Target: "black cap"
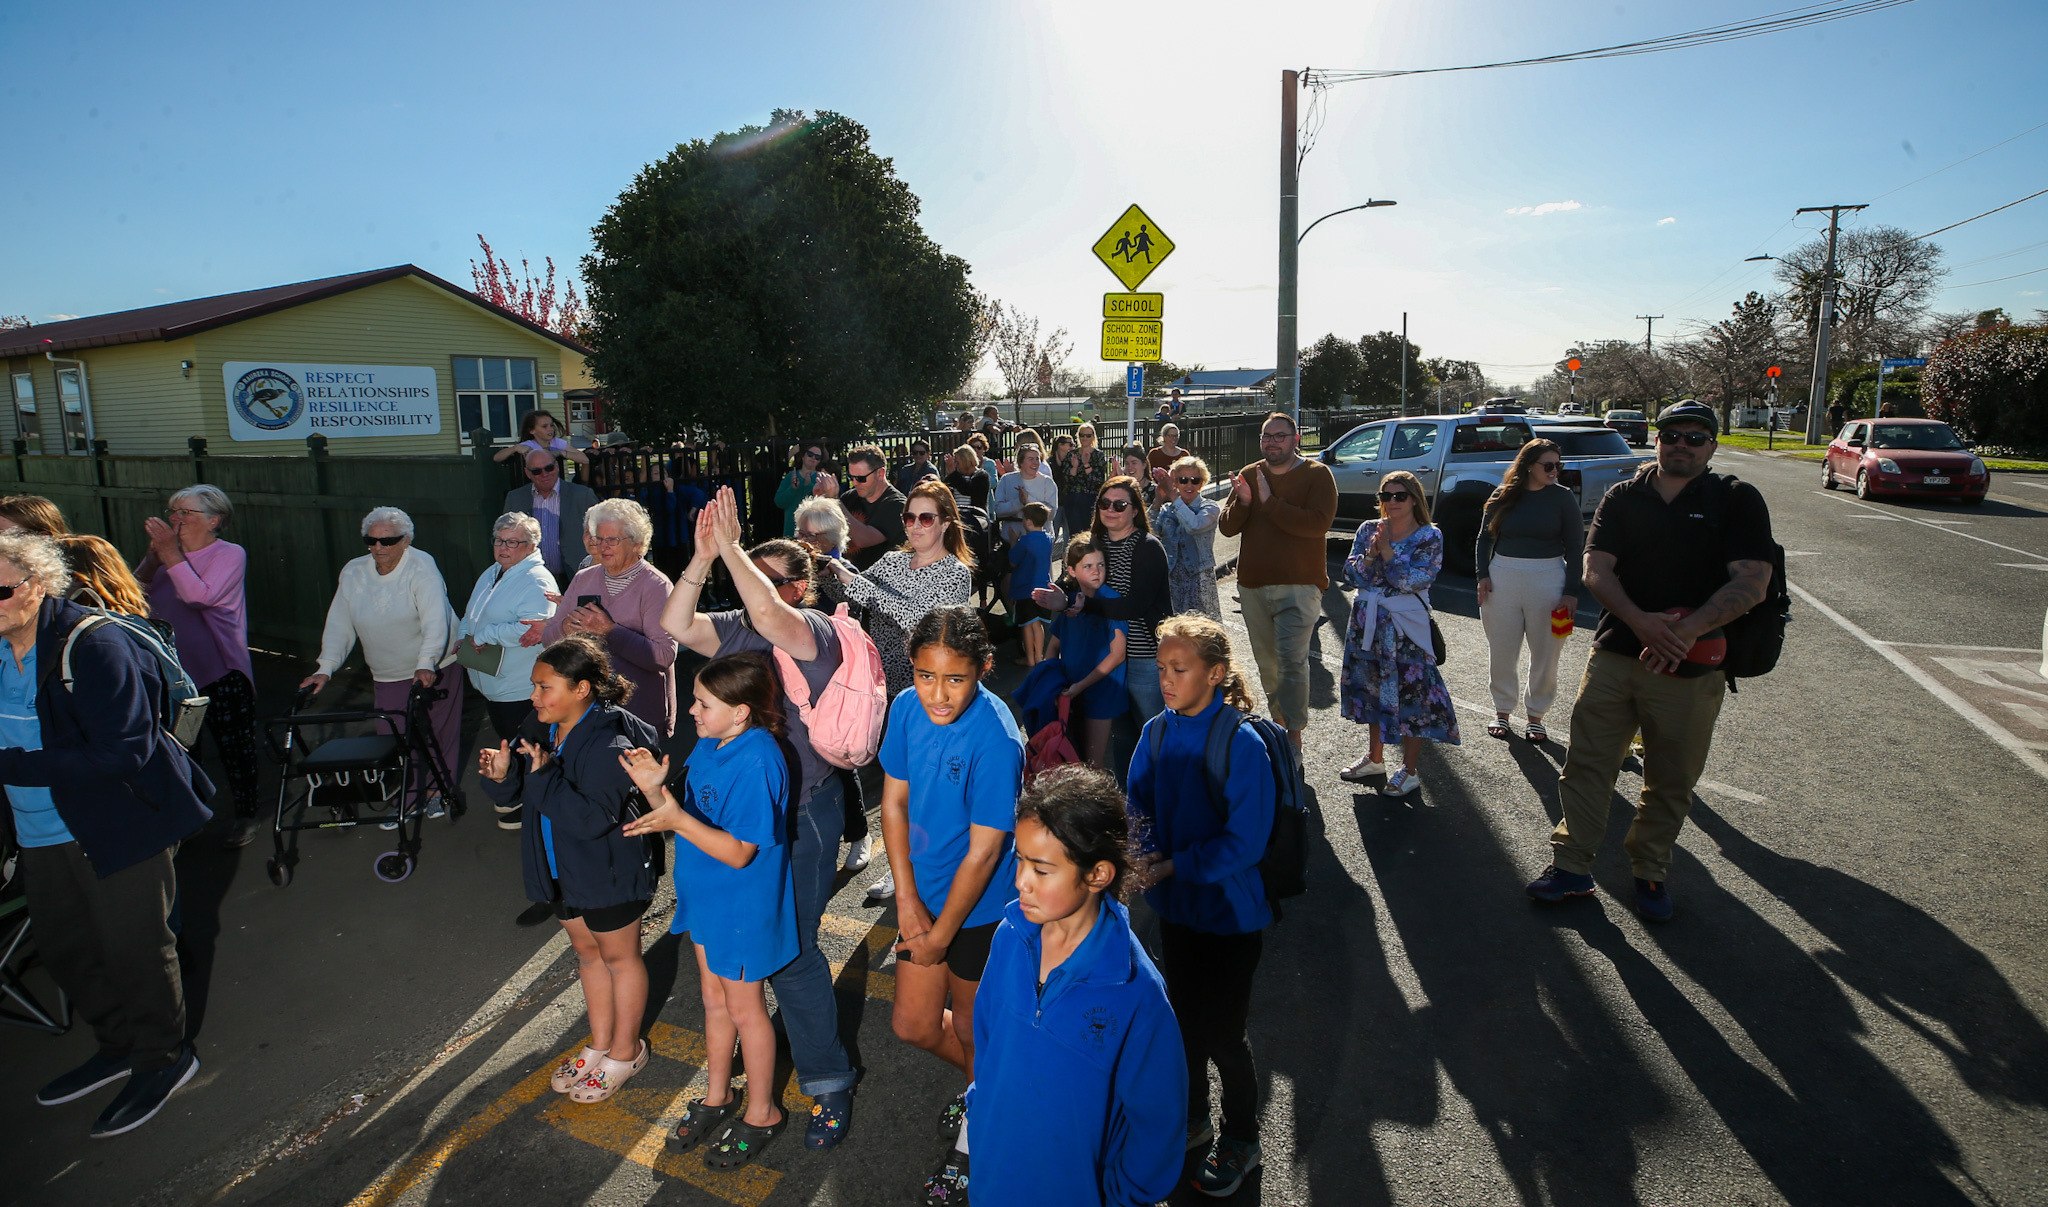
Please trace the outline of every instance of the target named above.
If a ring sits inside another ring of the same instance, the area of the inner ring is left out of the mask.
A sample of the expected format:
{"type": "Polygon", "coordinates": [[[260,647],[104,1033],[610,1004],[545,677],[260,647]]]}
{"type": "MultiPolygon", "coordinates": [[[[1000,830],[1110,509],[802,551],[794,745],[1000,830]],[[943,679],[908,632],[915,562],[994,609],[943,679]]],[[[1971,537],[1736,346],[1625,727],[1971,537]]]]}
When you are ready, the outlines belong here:
{"type": "Polygon", "coordinates": [[[1686,400],[1672,404],[1659,413],[1655,421],[1655,426],[1661,428],[1674,422],[1688,421],[1700,423],[1711,433],[1718,435],[1718,415],[1712,408],[1693,400],[1686,400]]]}

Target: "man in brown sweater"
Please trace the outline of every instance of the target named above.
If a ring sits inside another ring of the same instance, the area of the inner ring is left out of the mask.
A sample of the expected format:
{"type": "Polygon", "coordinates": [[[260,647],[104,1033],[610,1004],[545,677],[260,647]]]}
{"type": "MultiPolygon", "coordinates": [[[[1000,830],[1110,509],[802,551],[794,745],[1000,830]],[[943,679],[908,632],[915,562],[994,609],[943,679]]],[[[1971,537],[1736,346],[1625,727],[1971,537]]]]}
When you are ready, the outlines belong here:
{"type": "Polygon", "coordinates": [[[1298,430],[1287,414],[1275,412],[1263,424],[1260,440],[1264,459],[1240,470],[1225,501],[1218,530],[1225,536],[1242,535],[1237,572],[1240,602],[1263,690],[1275,723],[1287,729],[1297,748],[1308,719],[1308,664],[1310,639],[1321,610],[1321,595],[1328,586],[1326,536],[1337,510],[1337,489],[1328,467],[1300,456],[1298,430]]]}

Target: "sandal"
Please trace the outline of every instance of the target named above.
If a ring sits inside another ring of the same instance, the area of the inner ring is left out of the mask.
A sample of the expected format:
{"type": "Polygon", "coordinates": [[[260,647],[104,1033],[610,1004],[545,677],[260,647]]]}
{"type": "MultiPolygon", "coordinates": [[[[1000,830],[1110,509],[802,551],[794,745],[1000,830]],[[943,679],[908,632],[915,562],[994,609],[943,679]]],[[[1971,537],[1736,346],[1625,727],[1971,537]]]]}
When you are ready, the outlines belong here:
{"type": "Polygon", "coordinates": [[[679,1151],[687,1152],[709,1137],[723,1134],[727,1122],[738,1109],[741,1100],[738,1092],[733,1092],[728,1103],[712,1106],[701,1098],[689,1101],[683,1118],[669,1140],[679,1151]]]}
{"type": "Polygon", "coordinates": [[[715,1170],[734,1170],[746,1165],[777,1135],[788,1125],[788,1114],[784,1112],[782,1118],[775,1123],[764,1127],[756,1127],[745,1122],[743,1118],[735,1120],[707,1153],[704,1160],[706,1167],[715,1170]]]}
{"type": "MultiPolygon", "coordinates": [[[[1496,719],[1488,724],[1485,732],[1490,738],[1499,739],[1509,739],[1512,735],[1508,724],[1509,718],[1504,715],[1497,715],[1496,719]]],[[[1531,722],[1531,732],[1540,731],[1540,724],[1531,722]]]]}
{"type": "Polygon", "coordinates": [[[616,1060],[607,1056],[598,1061],[595,1066],[570,1092],[571,1101],[586,1104],[600,1102],[609,1098],[635,1074],[645,1067],[650,1057],[648,1044],[642,1039],[635,1059],[630,1062],[616,1060]]]}
{"type": "Polygon", "coordinates": [[[549,1084],[552,1091],[558,1094],[566,1094],[605,1057],[604,1051],[586,1045],[578,1052],[564,1058],[551,1075],[549,1084]]]}
{"type": "Polygon", "coordinates": [[[1536,719],[1532,719],[1527,722],[1525,736],[1527,741],[1533,744],[1540,745],[1546,744],[1549,740],[1547,730],[1541,721],[1536,719]]]}
{"type": "Polygon", "coordinates": [[[805,1148],[813,1150],[824,1150],[834,1147],[846,1137],[850,1123],[853,1090],[849,1089],[821,1093],[814,1099],[805,1139],[805,1148]]]}

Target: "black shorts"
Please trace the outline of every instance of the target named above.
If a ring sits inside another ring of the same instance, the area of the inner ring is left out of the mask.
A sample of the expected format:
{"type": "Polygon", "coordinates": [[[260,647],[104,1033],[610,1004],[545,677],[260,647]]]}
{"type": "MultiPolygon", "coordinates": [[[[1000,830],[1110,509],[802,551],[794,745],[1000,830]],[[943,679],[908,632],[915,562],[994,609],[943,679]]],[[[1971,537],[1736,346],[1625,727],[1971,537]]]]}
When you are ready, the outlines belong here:
{"type": "Polygon", "coordinates": [[[982,925],[964,928],[957,933],[948,948],[945,962],[951,974],[962,980],[978,982],[981,978],[990,954],[993,936],[1000,922],[994,922],[982,925]]]}
{"type": "Polygon", "coordinates": [[[1013,624],[1018,627],[1045,620],[1047,615],[1044,609],[1029,597],[1021,599],[1011,599],[1005,602],[1011,614],[1013,624]]]}
{"type": "Polygon", "coordinates": [[[563,921],[579,918],[584,921],[588,930],[593,933],[610,933],[636,924],[649,908],[651,901],[638,901],[587,909],[578,908],[558,901],[554,906],[556,918],[563,921]]]}

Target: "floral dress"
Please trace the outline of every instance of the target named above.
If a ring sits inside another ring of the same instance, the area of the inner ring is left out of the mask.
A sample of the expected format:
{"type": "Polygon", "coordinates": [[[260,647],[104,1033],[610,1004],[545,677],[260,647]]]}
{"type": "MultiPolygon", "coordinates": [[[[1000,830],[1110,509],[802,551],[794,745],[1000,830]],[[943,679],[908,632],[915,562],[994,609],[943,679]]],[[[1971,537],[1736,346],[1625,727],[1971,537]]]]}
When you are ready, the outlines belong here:
{"type": "Polygon", "coordinates": [[[922,567],[913,567],[911,551],[897,550],[886,554],[865,572],[845,583],[845,595],[851,603],[867,608],[869,632],[877,647],[891,698],[912,686],[912,666],[908,650],[908,634],[927,613],[936,608],[967,603],[972,595],[972,571],[950,553],[922,567]]]}
{"type": "Polygon", "coordinates": [[[1169,582],[1173,612],[1177,614],[1193,612],[1221,621],[1213,545],[1222,511],[1217,502],[1197,496],[1192,508],[1177,498],[1160,507],[1153,521],[1155,534],[1165,547],[1170,567],[1169,582]]]}
{"type": "MultiPolygon", "coordinates": [[[[1345,642],[1340,693],[1343,717],[1362,724],[1378,724],[1382,741],[1390,743],[1411,736],[1458,745],[1459,733],[1454,707],[1432,654],[1398,631],[1390,611],[1380,608],[1372,633],[1363,632],[1365,600],[1355,600],[1345,642]]],[[[1382,563],[1367,556],[1380,521],[1361,523],[1345,565],[1345,579],[1351,586],[1398,594],[1425,594],[1442,569],[1443,539],[1441,530],[1430,524],[1393,543],[1391,557],[1382,563]]]]}

